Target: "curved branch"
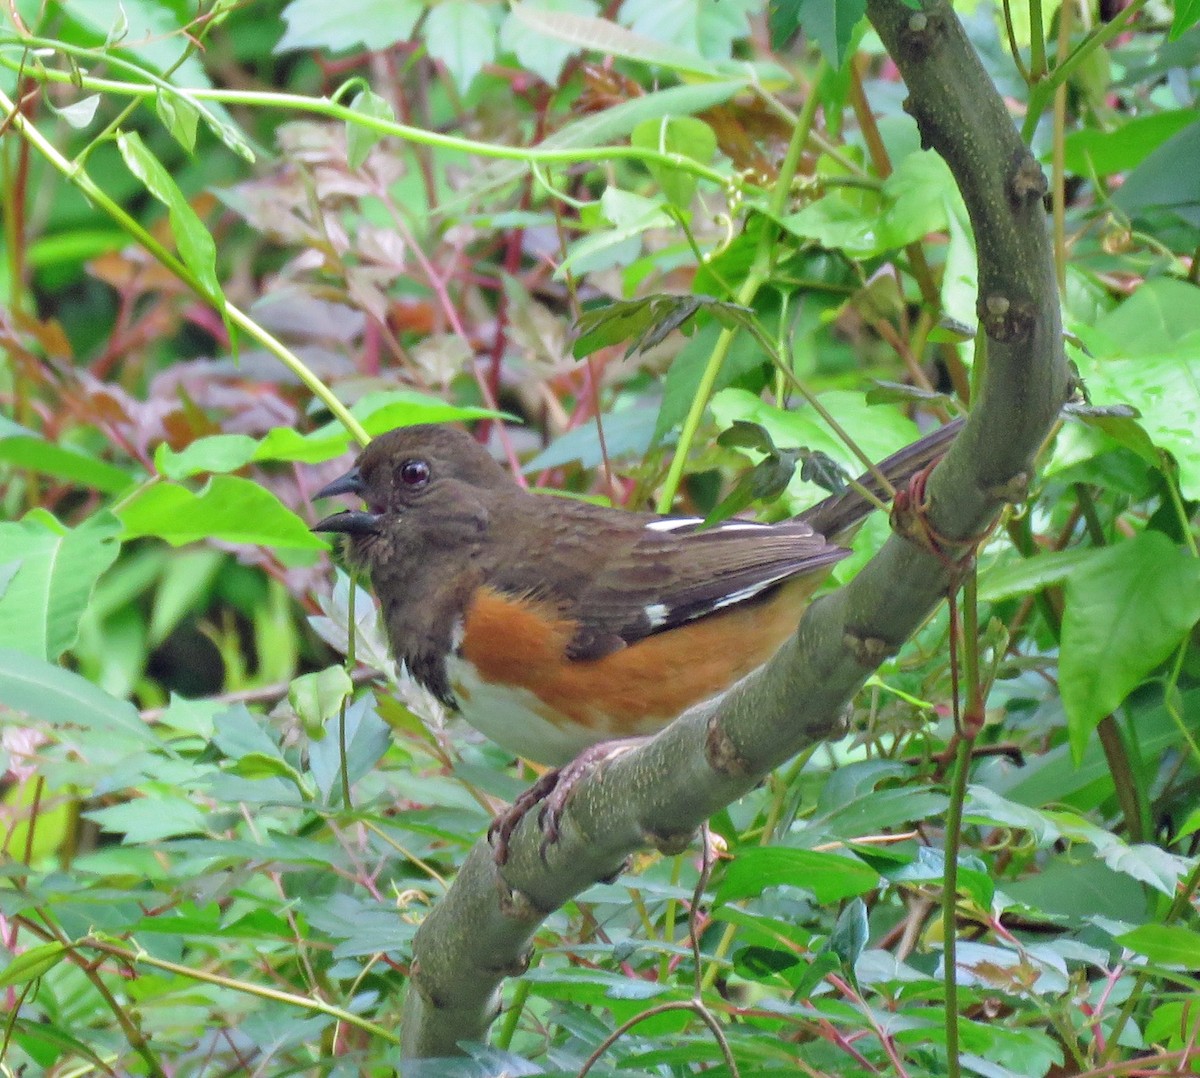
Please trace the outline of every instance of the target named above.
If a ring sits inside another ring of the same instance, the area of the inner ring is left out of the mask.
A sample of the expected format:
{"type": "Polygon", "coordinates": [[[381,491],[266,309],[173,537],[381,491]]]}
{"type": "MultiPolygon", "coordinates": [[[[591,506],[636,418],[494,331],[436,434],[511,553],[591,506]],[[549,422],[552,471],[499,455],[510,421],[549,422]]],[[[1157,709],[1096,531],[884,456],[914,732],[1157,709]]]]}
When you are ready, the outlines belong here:
{"type": "MultiPolygon", "coordinates": [[[[406,1056],[427,1057],[455,1054],[460,1040],[480,1040],[497,1011],[502,979],[524,971],[533,934],[547,915],[590,884],[618,872],[627,855],[648,845],[681,849],[705,819],[752,788],[766,773],[835,729],[846,704],[879,662],[900,647],[953,586],[949,560],[895,534],[851,583],[812,605],[796,633],[765,668],[715,703],[692,710],[642,747],[617,757],[577,787],[563,821],[562,836],[541,862],[536,822],[528,817],[515,834],[509,861],[501,875],[485,842],[475,846],[452,887],[419,930],[402,1032],[406,1056]]],[[[1022,499],[1033,459],[1064,401],[1067,379],[1051,253],[1042,204],[1046,183],[947,3],[935,2],[916,12],[900,0],[868,0],[868,14],[909,86],[908,108],[919,125],[923,141],[946,159],[962,191],[975,232],[979,261],[979,317],[988,345],[979,398],[963,432],[928,482],[929,518],[938,535],[951,541],[950,555],[969,550],[1006,502],[1022,499]]]]}

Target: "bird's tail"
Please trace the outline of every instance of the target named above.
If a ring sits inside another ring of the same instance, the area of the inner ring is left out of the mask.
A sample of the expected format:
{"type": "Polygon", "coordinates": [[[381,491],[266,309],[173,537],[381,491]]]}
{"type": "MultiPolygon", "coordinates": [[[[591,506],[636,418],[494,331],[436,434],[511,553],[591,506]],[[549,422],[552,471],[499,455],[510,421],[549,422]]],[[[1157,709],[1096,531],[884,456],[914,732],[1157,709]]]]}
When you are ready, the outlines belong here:
{"type": "MultiPolygon", "coordinates": [[[[879,462],[876,468],[896,489],[902,488],[918,472],[943,456],[965,422],[961,417],[930,432],[879,462]]],[[[815,532],[835,541],[845,537],[857,527],[876,507],[858,488],[851,486],[841,493],[832,495],[801,513],[798,518],[811,526],[815,532]]],[[[856,483],[886,503],[890,500],[890,493],[884,489],[875,473],[871,472],[859,476],[856,483]]]]}

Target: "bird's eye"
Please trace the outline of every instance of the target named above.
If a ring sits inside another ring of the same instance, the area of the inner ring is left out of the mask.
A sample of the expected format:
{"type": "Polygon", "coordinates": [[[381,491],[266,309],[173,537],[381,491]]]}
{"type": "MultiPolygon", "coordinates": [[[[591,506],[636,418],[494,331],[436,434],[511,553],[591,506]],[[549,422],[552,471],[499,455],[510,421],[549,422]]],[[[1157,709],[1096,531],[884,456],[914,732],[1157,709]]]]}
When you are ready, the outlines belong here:
{"type": "Polygon", "coordinates": [[[420,488],[427,484],[430,478],[430,467],[426,461],[419,459],[411,459],[404,462],[400,467],[399,474],[401,481],[407,486],[413,488],[420,488]]]}

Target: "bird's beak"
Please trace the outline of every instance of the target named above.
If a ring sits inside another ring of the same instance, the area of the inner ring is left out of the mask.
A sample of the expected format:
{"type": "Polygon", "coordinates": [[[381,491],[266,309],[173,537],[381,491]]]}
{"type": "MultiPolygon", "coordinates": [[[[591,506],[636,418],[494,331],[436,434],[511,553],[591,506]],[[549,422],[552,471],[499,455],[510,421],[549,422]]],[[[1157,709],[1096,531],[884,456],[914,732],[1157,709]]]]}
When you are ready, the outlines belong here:
{"type": "Polygon", "coordinates": [[[314,495],[314,500],[344,494],[361,494],[363,490],[363,485],[359,469],[355,467],[325,486],[314,495]]]}
{"type": "MultiPolygon", "coordinates": [[[[381,515],[366,511],[353,511],[347,510],[328,516],[312,526],[311,530],[315,532],[329,532],[356,535],[377,533],[381,515]]],[[[353,468],[342,476],[328,484],[314,495],[314,499],[330,497],[343,494],[362,494],[363,484],[358,468],[353,468]]]]}
{"type": "Polygon", "coordinates": [[[376,534],[379,530],[380,515],[368,512],[347,510],[327,517],[314,524],[310,530],[314,532],[324,532],[343,533],[352,535],[367,534],[376,534]]]}

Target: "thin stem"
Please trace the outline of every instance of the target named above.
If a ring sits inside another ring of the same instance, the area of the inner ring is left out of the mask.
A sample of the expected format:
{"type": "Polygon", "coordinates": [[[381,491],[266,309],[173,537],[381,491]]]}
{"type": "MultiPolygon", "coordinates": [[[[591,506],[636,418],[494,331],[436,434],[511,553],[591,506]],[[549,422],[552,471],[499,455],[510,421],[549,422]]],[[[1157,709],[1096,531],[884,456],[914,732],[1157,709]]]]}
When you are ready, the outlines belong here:
{"type": "MultiPolygon", "coordinates": [[[[496,145],[436,132],[360,113],[331,99],[289,93],[205,88],[179,88],[117,55],[70,45],[62,41],[32,37],[19,39],[0,34],[0,45],[17,44],[23,49],[50,49],[70,55],[103,60],[106,64],[134,72],[141,82],[128,82],[40,69],[36,77],[44,81],[69,82],[84,88],[110,94],[147,98],[160,91],[181,97],[199,109],[201,102],[267,108],[317,115],[357,125],[378,133],[424,146],[445,149],[493,159],[548,164],[587,163],[619,159],[632,160],[682,170],[723,187],[743,185],[741,180],[682,155],[629,146],[602,146],[547,148],[496,145]]],[[[0,54],[0,65],[15,69],[13,62],[0,54]]],[[[228,127],[205,110],[200,109],[217,126],[228,127]]]]}
{"type": "Polygon", "coordinates": [[[1148,0],[1131,0],[1130,4],[1113,19],[1088,36],[1075,50],[1044,79],[1036,84],[1031,92],[1021,133],[1023,140],[1028,144],[1046,106],[1059,86],[1067,83],[1076,70],[1087,60],[1096,49],[1102,47],[1125,31],[1127,25],[1145,6],[1148,0]]]}
{"type": "MultiPolygon", "coordinates": [[[[751,269],[738,292],[735,302],[743,306],[750,306],[763,284],[767,281],[772,263],[775,235],[772,221],[783,215],[791,190],[792,182],[813,125],[820,98],[815,92],[809,94],[795,128],[771,196],[751,269]]],[[[679,488],[690,451],[719,374],[733,341],[736,330],[724,328],[719,335],[694,395],[691,406],[683,424],[678,444],[658,500],[658,511],[663,514],[670,511],[679,488]]],[[[818,85],[827,67],[822,60],[813,82],[818,85]]]]}
{"type": "Polygon", "coordinates": [[[370,439],[364,428],[324,383],[293,353],[279,340],[222,296],[212,297],[182,261],[172,253],[96,184],[81,166],[65,158],[16,108],[12,100],[0,89],[0,107],[20,134],[50,163],[170,272],[206,301],[212,303],[222,317],[243,330],[246,334],[273,353],[329,410],[362,445],[370,439]]]}

